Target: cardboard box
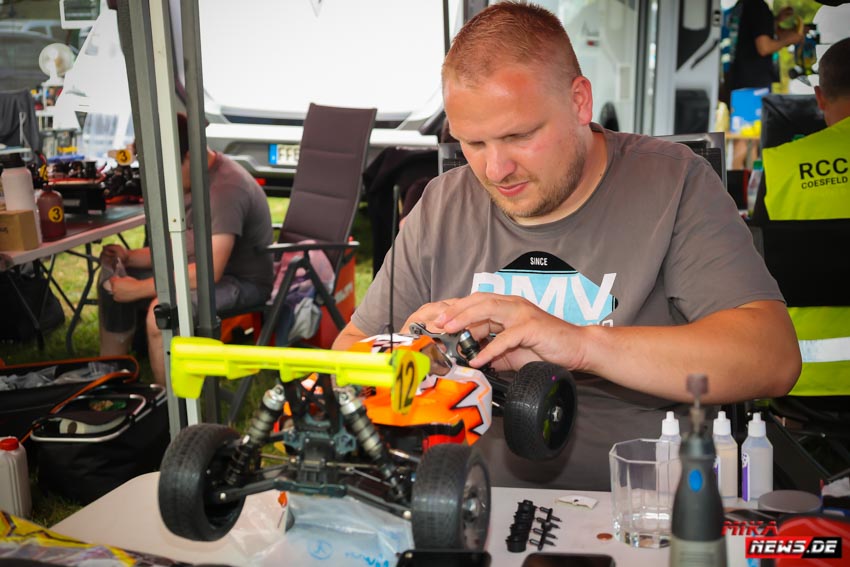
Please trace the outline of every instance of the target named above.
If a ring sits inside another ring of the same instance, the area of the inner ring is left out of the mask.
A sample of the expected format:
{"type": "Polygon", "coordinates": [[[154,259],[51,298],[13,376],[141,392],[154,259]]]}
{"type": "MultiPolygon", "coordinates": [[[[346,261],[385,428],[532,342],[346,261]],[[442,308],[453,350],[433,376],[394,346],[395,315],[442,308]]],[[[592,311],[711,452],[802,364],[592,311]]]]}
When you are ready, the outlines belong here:
{"type": "Polygon", "coordinates": [[[33,249],[39,247],[38,235],[35,216],[33,210],[17,210],[13,211],[4,211],[0,212],[0,251],[20,251],[33,249]]]}

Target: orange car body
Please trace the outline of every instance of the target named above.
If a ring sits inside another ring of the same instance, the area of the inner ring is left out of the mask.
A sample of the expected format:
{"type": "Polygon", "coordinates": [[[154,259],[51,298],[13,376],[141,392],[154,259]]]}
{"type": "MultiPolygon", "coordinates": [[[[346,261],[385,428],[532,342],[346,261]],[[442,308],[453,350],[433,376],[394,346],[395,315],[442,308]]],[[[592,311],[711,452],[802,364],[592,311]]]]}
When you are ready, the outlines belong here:
{"type": "Polygon", "coordinates": [[[405,414],[394,412],[390,404],[390,388],[376,388],[374,394],[363,399],[370,420],[379,425],[401,427],[432,426],[433,433],[426,436],[424,449],[431,445],[448,442],[474,444],[490,427],[492,420],[492,386],[484,375],[477,369],[458,365],[445,356],[432,338],[425,336],[415,336],[394,334],[391,346],[389,335],[379,335],[365,339],[352,346],[350,350],[360,352],[385,352],[391,349],[404,349],[424,353],[431,361],[431,371],[419,386],[410,411],[405,414]]]}

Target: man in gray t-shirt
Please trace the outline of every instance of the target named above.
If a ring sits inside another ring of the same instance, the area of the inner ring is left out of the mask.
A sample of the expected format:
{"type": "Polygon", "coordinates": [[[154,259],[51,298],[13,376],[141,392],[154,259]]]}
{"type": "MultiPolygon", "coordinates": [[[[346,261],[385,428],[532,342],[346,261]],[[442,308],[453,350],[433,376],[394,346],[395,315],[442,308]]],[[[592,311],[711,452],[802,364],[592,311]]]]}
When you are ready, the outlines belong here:
{"type": "MultiPolygon", "coordinates": [[[[206,154],[209,172],[210,228],[213,277],[215,282],[215,302],[217,311],[261,304],[270,294],[273,283],[273,258],[261,250],[273,242],[273,232],[267,199],[263,190],[243,168],[221,153],[207,149],[206,154]]],[[[115,303],[132,304],[126,311],[132,315],[139,304],[148,305],[146,326],[148,339],[148,352],[155,380],[164,385],[165,374],[161,331],[156,326],[153,315],[156,293],[154,279],[150,277],[152,265],[150,247],[128,250],[118,245],[104,247],[102,258],[105,265],[114,265],[116,257],[131,272],[127,277],[114,276],[109,279],[108,288],[101,292],[101,355],[109,356],[128,353],[135,326],[135,318],[105,317],[103,295],[109,293],[111,309],[116,309],[115,303]]],[[[186,231],[190,286],[194,291],[197,286],[194,258],[194,231],[191,201],[187,125],[185,116],[180,114],[177,121],[182,161],[181,167],[187,227],[186,231]]],[[[197,300],[193,291],[193,307],[197,300]]]]}
{"type": "MultiPolygon", "coordinates": [[[[471,365],[490,363],[498,370],[512,371],[533,360],[547,360],[574,371],[579,389],[579,413],[568,445],[561,457],[550,463],[525,463],[507,453],[499,437],[500,421],[479,442],[496,485],[544,485],[583,489],[608,489],[607,453],[614,442],[639,437],[659,437],[664,410],[690,400],[685,387],[687,373],[702,372],[709,376],[708,404],[784,394],[799,375],[800,355],[783,301],[730,197],[708,164],[685,147],[642,136],[613,133],[591,123],[592,95],[559,20],[538,6],[500,3],[483,10],[458,33],[443,66],[443,96],[451,132],[459,141],[470,165],[449,171],[431,183],[395,241],[394,328],[403,330],[412,321],[424,322],[431,331],[470,329],[479,340],[495,334],[471,365]]],[[[345,348],[358,339],[381,331],[389,320],[389,257],[334,348],[345,348]]]]}

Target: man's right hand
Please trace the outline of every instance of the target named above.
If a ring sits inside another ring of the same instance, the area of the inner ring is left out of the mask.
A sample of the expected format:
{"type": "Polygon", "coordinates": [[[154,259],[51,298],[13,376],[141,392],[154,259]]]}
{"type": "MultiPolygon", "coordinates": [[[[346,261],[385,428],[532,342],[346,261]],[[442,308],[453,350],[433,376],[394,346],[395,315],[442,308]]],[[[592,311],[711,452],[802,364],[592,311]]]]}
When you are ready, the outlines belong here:
{"type": "Polygon", "coordinates": [[[442,332],[445,330],[435,323],[435,319],[458,300],[458,298],[452,298],[426,304],[421,307],[410,316],[402,328],[395,331],[404,334],[409,333],[409,328],[412,323],[422,323],[428,331],[438,333],[442,332]]]}
{"type": "Polygon", "coordinates": [[[109,281],[113,298],[116,302],[123,303],[127,303],[143,299],[155,298],[156,292],[152,278],[141,280],[131,277],[125,277],[113,276],[109,281]]]}

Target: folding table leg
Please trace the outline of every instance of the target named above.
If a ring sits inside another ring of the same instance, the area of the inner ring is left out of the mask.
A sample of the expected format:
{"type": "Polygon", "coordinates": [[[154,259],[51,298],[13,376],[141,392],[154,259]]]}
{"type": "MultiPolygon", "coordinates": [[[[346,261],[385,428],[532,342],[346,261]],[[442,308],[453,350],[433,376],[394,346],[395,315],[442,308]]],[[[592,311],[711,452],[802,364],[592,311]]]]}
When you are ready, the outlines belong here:
{"type": "Polygon", "coordinates": [[[87,280],[81,293],[80,298],[75,308],[66,332],[66,349],[69,355],[73,355],[73,333],[81,318],[81,313],[87,302],[88,295],[92,286],[97,268],[99,267],[99,263],[92,255],[91,243],[85,243],[86,254],[82,255],[69,251],[72,254],[84,257],[86,261],[87,273],[87,280]]]}

